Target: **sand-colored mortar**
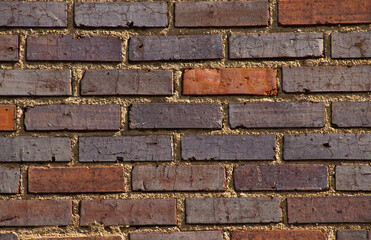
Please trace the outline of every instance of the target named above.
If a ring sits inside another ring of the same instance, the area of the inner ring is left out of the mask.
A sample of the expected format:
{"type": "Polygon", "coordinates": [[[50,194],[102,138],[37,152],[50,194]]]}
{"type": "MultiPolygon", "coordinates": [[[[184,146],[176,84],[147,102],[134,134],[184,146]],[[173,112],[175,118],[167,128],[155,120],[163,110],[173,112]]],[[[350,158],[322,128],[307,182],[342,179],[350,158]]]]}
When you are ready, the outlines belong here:
{"type": "MultiPolygon", "coordinates": [[[[17,104],[17,132],[0,132],[0,136],[69,136],[72,142],[72,161],[67,163],[2,163],[1,166],[12,167],[21,167],[21,180],[20,193],[16,195],[1,195],[0,199],[73,199],[73,224],[65,227],[1,227],[0,233],[14,232],[22,239],[29,239],[47,237],[86,236],[120,236],[127,240],[130,232],[141,231],[156,231],[165,232],[195,230],[223,230],[225,240],[229,240],[231,231],[241,229],[321,229],[327,231],[329,240],[335,240],[336,230],[343,229],[371,229],[371,224],[304,224],[296,225],[287,223],[286,208],[286,197],[298,196],[371,196],[370,192],[335,192],[334,171],[335,165],[346,164],[364,164],[371,165],[370,161],[294,161],[286,162],[282,160],[283,135],[288,134],[321,133],[371,133],[370,128],[351,128],[333,129],[330,124],[331,120],[330,107],[331,102],[352,101],[371,101],[371,93],[348,93],[286,94],[282,92],[281,66],[338,66],[371,65],[371,60],[364,59],[356,60],[335,60],[330,58],[330,34],[334,32],[361,32],[370,31],[371,24],[286,27],[279,26],[277,22],[277,0],[268,0],[270,19],[268,27],[224,28],[175,28],[173,24],[173,6],[174,0],[168,1],[169,27],[150,29],[102,28],[73,28],[73,0],[66,0],[68,7],[68,28],[0,28],[0,34],[10,34],[19,35],[20,45],[18,63],[0,63],[0,69],[72,69],[72,79],[73,97],[0,97],[0,104],[17,104]],[[67,166],[117,165],[125,167],[125,192],[117,194],[53,194],[39,195],[27,193],[27,167],[32,166],[67,166]],[[85,199],[130,199],[133,198],[177,198],[178,224],[173,227],[152,227],[104,226],[98,224],[87,227],[79,227],[79,201],[85,199]],[[203,96],[191,97],[182,95],[181,79],[183,70],[193,68],[224,68],[222,67],[234,68],[241,67],[278,69],[278,96],[203,96]],[[191,197],[252,197],[254,196],[275,196],[280,198],[283,211],[283,222],[270,224],[190,225],[185,223],[185,212],[184,199],[191,197]],[[290,191],[278,192],[270,191],[234,192],[232,175],[233,167],[247,163],[256,164],[281,164],[294,163],[321,164],[327,166],[329,170],[330,187],[328,191],[312,192],[294,192],[290,191]],[[131,192],[131,170],[133,166],[146,164],[167,165],[214,164],[226,166],[227,180],[227,190],[223,192],[179,192],[151,193],[131,192]],[[149,135],[158,135],[172,135],[174,139],[174,161],[169,163],[160,162],[156,163],[143,162],[129,163],[78,163],[78,136],[149,135]],[[146,103],[149,102],[159,103],[164,102],[214,102],[223,104],[223,130],[128,130],[128,107],[133,103],[146,103]],[[35,106],[50,104],[121,104],[121,131],[113,131],[26,132],[23,123],[23,114],[25,109],[35,106]],[[107,36],[119,36],[123,43],[121,63],[26,62],[25,57],[25,43],[28,35],[40,35],[107,36]],[[228,104],[239,102],[294,102],[298,101],[325,102],[325,127],[310,129],[301,128],[279,129],[231,129],[228,123],[228,104]],[[81,78],[86,69],[168,69],[174,71],[174,95],[169,97],[136,97],[132,96],[112,97],[83,97],[79,95],[81,78]],[[323,58],[266,60],[255,59],[243,60],[228,60],[228,36],[232,33],[273,33],[275,32],[319,32],[324,34],[325,53],[323,58]],[[274,161],[200,161],[194,162],[181,160],[180,147],[180,136],[193,134],[276,134],[276,153],[274,161]],[[223,39],[224,59],[209,61],[188,61],[129,63],[127,57],[127,44],[130,36],[182,35],[183,34],[221,34],[223,39]]],[[[108,2],[103,0],[94,0],[94,2],[108,2]]],[[[122,2],[115,0],[110,2],[122,2]]]]}

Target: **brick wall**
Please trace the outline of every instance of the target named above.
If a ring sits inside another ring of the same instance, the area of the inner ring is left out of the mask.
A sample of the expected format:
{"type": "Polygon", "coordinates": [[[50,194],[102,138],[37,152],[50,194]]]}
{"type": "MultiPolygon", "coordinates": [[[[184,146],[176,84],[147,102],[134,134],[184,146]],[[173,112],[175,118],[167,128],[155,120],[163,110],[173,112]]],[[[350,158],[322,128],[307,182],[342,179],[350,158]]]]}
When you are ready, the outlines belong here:
{"type": "Polygon", "coordinates": [[[67,0],[58,2],[0,1],[0,240],[32,239],[55,240],[257,240],[268,239],[359,240],[371,237],[371,0],[260,0],[211,2],[207,1],[105,1],[93,2],[67,0]]]}

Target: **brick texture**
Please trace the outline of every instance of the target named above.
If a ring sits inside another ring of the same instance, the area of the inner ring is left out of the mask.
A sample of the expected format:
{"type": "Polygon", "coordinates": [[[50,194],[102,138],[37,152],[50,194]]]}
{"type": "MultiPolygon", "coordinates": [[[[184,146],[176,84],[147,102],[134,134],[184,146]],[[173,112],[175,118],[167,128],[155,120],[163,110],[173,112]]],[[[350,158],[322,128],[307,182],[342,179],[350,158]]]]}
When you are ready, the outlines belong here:
{"type": "Polygon", "coordinates": [[[122,240],[122,238],[118,236],[104,237],[95,237],[91,236],[93,237],[73,237],[55,238],[39,238],[34,240],[122,240]]]}
{"type": "Polygon", "coordinates": [[[371,191],[371,166],[365,165],[346,165],[342,166],[336,166],[336,173],[335,177],[336,181],[336,190],[351,191],[371,191]]]}
{"type": "Polygon", "coordinates": [[[16,129],[16,106],[14,105],[0,105],[0,131],[12,131],[16,129]]]}
{"type": "Polygon", "coordinates": [[[371,127],[371,113],[369,110],[371,106],[371,102],[333,102],[332,105],[332,124],[336,127],[371,127]]]}
{"type": "MultiPolygon", "coordinates": [[[[17,35],[0,35],[0,61],[18,61],[19,48],[18,37],[17,35]]],[[[1,4],[5,2],[0,3],[1,4]]]]}
{"type": "Polygon", "coordinates": [[[18,168],[10,168],[0,167],[0,194],[15,194],[19,192],[20,176],[20,169],[18,168]]]}
{"type": "Polygon", "coordinates": [[[18,236],[16,234],[12,233],[6,233],[4,234],[0,234],[0,240],[18,240],[18,236]]]}
{"type": "Polygon", "coordinates": [[[336,240],[362,240],[367,239],[367,230],[338,230],[336,234],[336,240]]]}
{"type": "Polygon", "coordinates": [[[233,231],[231,234],[231,240],[261,240],[265,239],[286,240],[326,240],[328,235],[324,232],[319,230],[248,230],[246,231],[233,231]]]}
{"type": "MultiPolygon", "coordinates": [[[[371,32],[362,32],[358,33],[331,33],[331,54],[332,58],[371,58],[371,32]]],[[[369,9],[371,13],[371,3],[369,3],[369,9]]],[[[371,15],[370,18],[370,23],[371,21],[371,15]]]]}
{"type": "Polygon", "coordinates": [[[135,232],[130,234],[130,240],[156,240],[154,239],[163,240],[192,240],[196,239],[211,240],[224,240],[223,236],[222,231],[188,231],[184,232],[173,232],[169,233],[151,232],[135,232]]]}

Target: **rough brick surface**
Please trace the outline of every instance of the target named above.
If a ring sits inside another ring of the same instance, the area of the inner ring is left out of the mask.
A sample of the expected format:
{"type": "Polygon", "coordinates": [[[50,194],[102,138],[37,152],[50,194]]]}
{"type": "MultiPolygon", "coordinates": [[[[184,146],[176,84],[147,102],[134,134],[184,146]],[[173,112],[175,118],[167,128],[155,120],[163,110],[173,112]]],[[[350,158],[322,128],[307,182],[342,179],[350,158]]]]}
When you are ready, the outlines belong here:
{"type": "Polygon", "coordinates": [[[266,190],[286,191],[297,190],[323,190],[328,189],[328,172],[326,166],[297,164],[293,165],[286,164],[284,165],[245,165],[234,167],[234,185],[237,191],[266,190]]]}
{"type": "Polygon", "coordinates": [[[193,128],[197,129],[204,128],[215,129],[222,128],[222,118],[221,105],[217,103],[151,103],[147,104],[132,104],[129,114],[129,125],[131,129],[154,129],[158,128],[160,129],[193,128]]]}
{"type": "Polygon", "coordinates": [[[346,165],[342,166],[336,166],[336,173],[335,177],[336,181],[336,190],[353,191],[371,191],[371,166],[365,165],[346,165]]]}
{"type": "Polygon", "coordinates": [[[181,35],[177,36],[145,36],[131,37],[129,40],[129,61],[158,61],[181,60],[192,60],[215,59],[223,58],[222,39],[220,35],[181,35]]]}
{"type": "Polygon", "coordinates": [[[186,222],[190,224],[210,224],[245,223],[263,223],[280,222],[282,217],[279,198],[273,197],[274,198],[258,197],[253,197],[249,198],[190,198],[186,199],[186,222]]]}
{"type": "MultiPolygon", "coordinates": [[[[16,129],[16,106],[14,105],[0,105],[0,131],[12,131],[16,129]]],[[[1,87],[0,90],[1,92],[1,87]]]]}
{"type": "Polygon", "coordinates": [[[301,103],[295,102],[265,102],[263,103],[233,103],[229,104],[229,121],[232,128],[242,127],[251,128],[271,128],[300,127],[324,127],[324,103],[311,103],[305,102],[301,103]]]}
{"type": "Polygon", "coordinates": [[[275,135],[197,135],[189,136],[182,136],[181,141],[182,159],[189,160],[272,160],[275,155],[275,135]]]}
{"type": "MultiPolygon", "coordinates": [[[[371,58],[371,32],[355,32],[351,33],[331,33],[331,54],[332,58],[371,58]]],[[[371,3],[369,3],[370,6],[369,9],[371,13],[371,3]]],[[[371,15],[370,17],[370,23],[371,21],[371,15]]]]}
{"type": "Polygon", "coordinates": [[[0,92],[0,96],[68,96],[72,95],[71,80],[71,70],[0,70],[0,79],[1,85],[0,92]]]}
{"type": "Polygon", "coordinates": [[[363,240],[367,239],[367,230],[338,230],[336,234],[336,240],[363,240]]]}
{"type": "Polygon", "coordinates": [[[133,70],[87,70],[84,75],[81,81],[81,94],[84,95],[173,95],[173,76],[172,71],[166,70],[133,70]]]}
{"type": "Polygon", "coordinates": [[[104,137],[79,137],[79,162],[96,162],[137,161],[172,161],[173,149],[172,150],[173,141],[171,136],[159,135],[153,135],[149,136],[126,136],[104,137]]]}
{"type": "Polygon", "coordinates": [[[248,230],[246,231],[233,231],[231,234],[231,240],[263,240],[265,239],[284,240],[326,240],[328,235],[324,232],[319,230],[248,230]]]}
{"type": "Polygon", "coordinates": [[[74,38],[71,36],[53,36],[49,35],[40,36],[32,35],[27,38],[27,60],[32,61],[78,61],[121,62],[121,40],[116,37],[101,37],[97,36],[91,37],[78,37],[74,38]]]}
{"type": "Polygon", "coordinates": [[[371,112],[370,110],[371,106],[371,102],[332,102],[332,124],[336,127],[371,127],[371,112]]]}
{"type": "Polygon", "coordinates": [[[128,199],[126,200],[85,200],[81,201],[81,216],[80,225],[85,226],[90,224],[95,221],[101,224],[108,225],[128,225],[132,226],[151,225],[176,225],[176,199],[128,199]]]}
{"type": "Polygon", "coordinates": [[[309,92],[362,92],[371,91],[371,85],[369,80],[371,77],[371,66],[354,66],[350,67],[338,66],[325,66],[321,67],[282,67],[283,87],[283,91],[288,93],[309,92]]]}
{"type": "Polygon", "coordinates": [[[305,135],[284,135],[284,143],[283,158],[286,160],[371,160],[371,134],[309,134],[305,135]]]}
{"type": "Polygon", "coordinates": [[[34,240],[122,240],[122,238],[118,236],[112,236],[110,237],[73,237],[57,238],[40,238],[34,240]]]}
{"type": "Polygon", "coordinates": [[[18,193],[19,189],[20,179],[20,169],[18,168],[10,168],[0,167],[0,194],[14,194],[18,193]]]}
{"type": "MultiPolygon", "coordinates": [[[[0,61],[18,61],[18,54],[19,50],[18,37],[17,35],[0,35],[0,61]]],[[[1,5],[3,2],[0,3],[0,4],[1,5]]]]}
{"type": "Polygon", "coordinates": [[[16,234],[12,233],[7,233],[5,234],[0,234],[0,240],[18,240],[18,236],[16,234]]]}
{"type": "Polygon", "coordinates": [[[130,234],[130,240],[193,240],[197,239],[208,240],[224,240],[222,231],[186,231],[184,232],[173,232],[169,233],[153,232],[135,232],[130,234]]]}
{"type": "Polygon", "coordinates": [[[213,95],[236,94],[267,95],[277,95],[277,71],[273,69],[263,69],[255,68],[257,69],[239,68],[224,68],[222,69],[197,69],[185,70],[183,77],[183,95],[213,95]]]}
{"type": "Polygon", "coordinates": [[[25,114],[25,126],[28,131],[44,131],[67,130],[119,130],[121,122],[120,117],[120,105],[47,105],[45,106],[38,106],[28,109],[25,114]]]}
{"type": "Polygon", "coordinates": [[[63,225],[68,225],[72,223],[72,201],[68,200],[62,200],[0,200],[0,220],[0,226],[40,226],[63,225]]]}
{"type": "Polygon", "coordinates": [[[323,50],[323,34],[319,33],[270,33],[266,34],[260,33],[258,34],[232,34],[229,38],[229,58],[232,59],[266,58],[280,58],[287,57],[285,58],[293,57],[297,58],[308,57],[318,57],[322,56],[323,50]]]}
{"type": "Polygon", "coordinates": [[[371,221],[371,197],[362,197],[291,197],[287,198],[288,223],[350,223],[363,222],[367,223],[371,221]]]}
{"type": "Polygon", "coordinates": [[[144,166],[134,166],[132,173],[132,189],[135,191],[222,191],[226,189],[226,182],[225,167],[218,165],[190,166],[155,166],[148,165],[144,166]]]}
{"type": "Polygon", "coordinates": [[[268,4],[267,0],[258,0],[260,1],[232,2],[179,2],[175,3],[175,27],[223,27],[230,26],[234,27],[239,26],[266,26],[268,23],[268,4]]]}
{"type": "Polygon", "coordinates": [[[98,167],[30,167],[28,170],[28,192],[33,193],[68,193],[111,192],[124,192],[124,168],[119,166],[106,167],[100,166],[98,167]]]}
{"type": "Polygon", "coordinates": [[[70,161],[71,157],[71,140],[67,137],[19,137],[0,137],[0,162],[57,162],[70,161]]]}

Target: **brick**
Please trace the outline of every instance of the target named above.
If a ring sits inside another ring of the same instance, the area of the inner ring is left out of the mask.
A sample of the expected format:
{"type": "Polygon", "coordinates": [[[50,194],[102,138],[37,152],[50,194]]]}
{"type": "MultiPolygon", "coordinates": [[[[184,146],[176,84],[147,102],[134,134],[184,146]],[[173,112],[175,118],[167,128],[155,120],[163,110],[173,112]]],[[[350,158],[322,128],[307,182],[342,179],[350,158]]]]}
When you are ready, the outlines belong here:
{"type": "Polygon", "coordinates": [[[72,96],[71,77],[71,70],[58,70],[52,69],[54,70],[0,70],[0,81],[2,84],[0,90],[0,96],[72,96]]]}
{"type": "Polygon", "coordinates": [[[2,13],[0,16],[0,26],[5,27],[67,27],[67,6],[66,2],[32,2],[6,1],[2,1],[0,4],[0,12],[2,13]]]}
{"type": "Polygon", "coordinates": [[[246,223],[262,223],[281,222],[282,217],[279,198],[275,197],[271,198],[261,197],[252,197],[248,198],[190,198],[186,199],[186,222],[189,224],[223,224],[246,223]]]}
{"type": "Polygon", "coordinates": [[[79,137],[79,162],[111,162],[122,161],[126,162],[137,161],[173,161],[173,143],[172,136],[158,135],[149,135],[147,136],[125,136],[103,137],[79,137]]]}
{"type": "Polygon", "coordinates": [[[324,103],[294,102],[256,102],[254,103],[233,103],[229,104],[229,122],[232,128],[244,127],[247,128],[277,128],[298,127],[296,128],[305,127],[324,127],[324,103]]]}
{"type": "Polygon", "coordinates": [[[291,197],[287,198],[288,223],[352,223],[371,222],[371,197],[339,197],[335,196],[333,197],[291,197]]]}
{"type": "Polygon", "coordinates": [[[129,42],[129,61],[162,61],[185,60],[196,60],[219,59],[223,58],[223,53],[222,40],[220,35],[180,35],[176,36],[146,36],[130,37],[129,42]]]}
{"type": "Polygon", "coordinates": [[[323,190],[328,189],[328,171],[326,166],[316,165],[297,164],[293,165],[286,164],[284,165],[244,165],[235,167],[233,176],[235,189],[238,191],[272,190],[278,191],[309,190],[323,190]]]}
{"type": "Polygon", "coordinates": [[[70,138],[66,137],[0,137],[0,162],[57,162],[70,161],[71,157],[71,143],[70,138]]]}
{"type": "Polygon", "coordinates": [[[74,10],[75,15],[75,23],[77,27],[168,27],[167,8],[167,2],[116,2],[106,3],[88,2],[76,2],[74,10]]]}
{"type": "Polygon", "coordinates": [[[16,234],[12,233],[7,233],[5,234],[0,234],[0,240],[18,240],[18,236],[16,234]]]}
{"type": "Polygon", "coordinates": [[[268,2],[265,0],[260,0],[258,1],[236,2],[179,2],[175,3],[175,27],[215,27],[260,26],[268,26],[268,2]]]}
{"type": "MultiPolygon", "coordinates": [[[[0,35],[0,61],[18,61],[19,48],[18,37],[17,35],[0,35]]],[[[0,2],[0,6],[3,3],[5,2],[0,2]]],[[[1,15],[0,17],[1,19],[1,15]]]]}
{"type": "Polygon", "coordinates": [[[354,66],[350,67],[340,66],[324,66],[320,67],[282,67],[283,87],[283,91],[288,93],[307,92],[305,93],[314,92],[366,92],[371,91],[371,85],[369,81],[371,77],[371,66],[354,66]]]}
{"type": "Polygon", "coordinates": [[[100,166],[98,167],[30,167],[28,170],[28,192],[33,193],[83,193],[114,192],[124,192],[124,167],[116,166],[106,167],[100,166]]]}
{"type": "Polygon", "coordinates": [[[138,232],[130,233],[130,240],[192,240],[196,239],[209,240],[223,240],[223,232],[221,231],[185,231],[183,232],[173,232],[169,233],[155,232],[138,232]]]}
{"type": "Polygon", "coordinates": [[[157,225],[176,225],[176,199],[128,199],[124,200],[81,200],[81,216],[80,225],[86,226],[94,222],[94,221],[100,224],[109,225],[127,225],[134,226],[157,225]]]}
{"type": "Polygon", "coordinates": [[[336,173],[335,177],[336,183],[336,190],[353,191],[371,191],[371,166],[365,165],[346,165],[342,166],[336,166],[336,173]]]}
{"type": "MultiPolygon", "coordinates": [[[[16,130],[16,106],[14,105],[0,105],[0,131],[11,131],[16,130]]],[[[1,87],[0,90],[1,92],[1,87]]]]}
{"type": "Polygon", "coordinates": [[[231,240],[261,240],[265,239],[286,240],[326,240],[328,235],[324,232],[319,230],[247,230],[245,231],[233,231],[231,234],[231,240]]]}
{"type": "Polygon", "coordinates": [[[122,238],[118,236],[102,237],[96,237],[90,236],[92,237],[73,237],[55,238],[39,238],[34,240],[122,240],[122,238]]]}
{"type": "Polygon", "coordinates": [[[277,95],[277,72],[275,69],[231,68],[225,68],[223,69],[193,69],[184,71],[183,80],[183,95],[214,95],[237,94],[266,95],[277,95]]]}
{"type": "Polygon", "coordinates": [[[305,135],[288,135],[284,136],[284,143],[283,156],[284,160],[371,160],[371,134],[309,134],[305,135]]]}
{"type": "Polygon", "coordinates": [[[367,230],[338,230],[336,234],[336,240],[366,240],[367,238],[367,230]]]}
{"type": "Polygon", "coordinates": [[[323,33],[272,33],[264,34],[260,33],[258,34],[232,34],[229,38],[229,59],[270,58],[288,58],[319,57],[323,54],[323,33]]]}
{"type": "Polygon", "coordinates": [[[28,109],[25,113],[25,126],[27,131],[44,131],[67,130],[120,130],[120,105],[46,105],[44,106],[38,106],[28,109]]]}
{"type": "MultiPolygon", "coordinates": [[[[0,167],[0,194],[15,194],[19,192],[20,176],[20,169],[18,168],[10,168],[0,167]]],[[[1,236],[0,239],[1,240],[1,236]]]]}
{"type": "Polygon", "coordinates": [[[127,70],[87,70],[84,75],[81,81],[81,95],[173,95],[173,73],[169,70],[151,70],[129,69],[127,70]]]}
{"type": "Polygon", "coordinates": [[[0,226],[50,226],[55,225],[62,226],[72,224],[72,200],[0,200],[0,220],[0,226]]]}
{"type": "Polygon", "coordinates": [[[371,102],[332,102],[332,124],[336,127],[371,127],[371,113],[369,110],[371,107],[371,102]]]}
{"type": "Polygon", "coordinates": [[[367,0],[356,0],[350,2],[346,0],[278,0],[278,15],[279,23],[283,25],[308,25],[341,24],[364,23],[371,23],[371,3],[367,0]]]}
{"type": "Polygon", "coordinates": [[[129,125],[131,129],[173,129],[180,128],[178,129],[191,128],[198,129],[202,128],[213,129],[218,129],[222,128],[222,118],[221,105],[217,103],[149,103],[147,104],[132,104],[129,114],[129,125]]]}
{"type": "Polygon", "coordinates": [[[116,37],[101,37],[97,36],[91,37],[79,37],[75,38],[71,36],[53,36],[49,35],[37,36],[34,35],[27,38],[27,60],[32,61],[79,61],[102,62],[121,62],[121,40],[116,37]]]}
{"type": "MultiPolygon", "coordinates": [[[[371,58],[371,32],[355,32],[351,33],[331,33],[331,57],[334,58],[371,58]]],[[[369,4],[370,8],[370,13],[371,11],[371,1],[369,4]]],[[[371,21],[371,13],[370,14],[370,23],[371,21]]]]}
{"type": "Polygon", "coordinates": [[[220,165],[176,166],[159,166],[144,165],[140,166],[134,166],[132,172],[132,190],[137,191],[222,191],[226,190],[226,182],[225,167],[220,165]]]}
{"type": "Polygon", "coordinates": [[[182,159],[187,160],[273,160],[275,153],[275,135],[192,135],[188,136],[182,136],[181,141],[182,159]]]}

